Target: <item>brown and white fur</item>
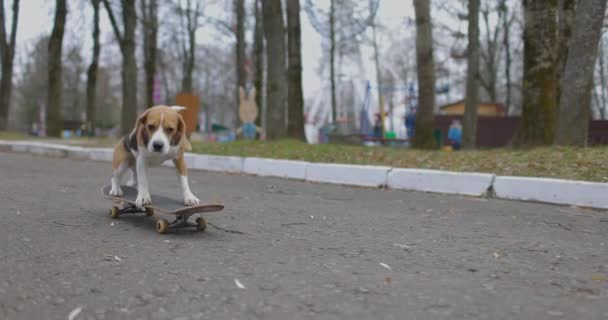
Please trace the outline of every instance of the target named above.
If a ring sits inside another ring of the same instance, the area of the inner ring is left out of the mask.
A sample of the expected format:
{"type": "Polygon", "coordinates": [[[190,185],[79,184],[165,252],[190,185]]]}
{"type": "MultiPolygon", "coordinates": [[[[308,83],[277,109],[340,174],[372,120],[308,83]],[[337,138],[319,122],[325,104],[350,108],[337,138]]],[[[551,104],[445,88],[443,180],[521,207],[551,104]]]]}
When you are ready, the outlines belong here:
{"type": "Polygon", "coordinates": [[[176,168],[183,198],[185,205],[190,206],[200,203],[199,199],[192,194],[188,182],[187,169],[184,157],[184,152],[192,148],[185,135],[186,129],[185,122],[178,112],[185,108],[177,106],[155,106],[148,109],[137,118],[135,127],[131,133],[121,139],[114,149],[112,165],[113,172],[111,180],[111,187],[110,196],[121,196],[123,192],[120,186],[128,169],[133,173],[134,184],[137,185],[138,193],[135,204],[139,207],[151,204],[151,200],[147,175],[147,169],[151,166],[158,166],[168,160],[172,160],[176,168]]]}

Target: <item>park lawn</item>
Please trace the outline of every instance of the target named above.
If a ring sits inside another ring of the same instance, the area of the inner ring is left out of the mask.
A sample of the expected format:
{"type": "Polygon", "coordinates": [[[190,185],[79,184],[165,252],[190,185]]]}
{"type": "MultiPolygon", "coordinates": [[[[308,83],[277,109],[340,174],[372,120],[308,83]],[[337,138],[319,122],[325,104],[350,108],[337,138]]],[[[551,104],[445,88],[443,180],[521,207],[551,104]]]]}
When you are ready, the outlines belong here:
{"type": "Polygon", "coordinates": [[[484,150],[451,152],[439,151],[426,151],[397,148],[352,146],[328,144],[320,145],[310,145],[290,139],[276,142],[264,142],[242,141],[227,143],[193,143],[193,152],[207,154],[299,160],[314,162],[378,165],[407,168],[417,168],[473,172],[494,173],[498,175],[504,175],[559,178],[603,182],[608,182],[608,147],[577,148],[567,147],[548,147],[518,150],[507,148],[484,150]]]}
{"type": "MultiPolygon", "coordinates": [[[[528,149],[516,149],[506,148],[483,150],[450,152],[440,151],[427,151],[399,148],[354,146],[330,144],[312,145],[292,140],[283,140],[274,142],[242,141],[223,143],[193,142],[193,152],[205,154],[299,160],[314,162],[381,165],[395,167],[432,169],[457,171],[493,173],[501,175],[560,178],[601,182],[608,182],[608,146],[584,148],[562,147],[548,147],[528,149]]],[[[93,139],[83,138],[64,140],[59,139],[37,138],[17,133],[0,131],[0,140],[35,140],[42,139],[47,142],[68,144],[89,147],[110,147],[116,142],[112,139],[93,139]]]]}

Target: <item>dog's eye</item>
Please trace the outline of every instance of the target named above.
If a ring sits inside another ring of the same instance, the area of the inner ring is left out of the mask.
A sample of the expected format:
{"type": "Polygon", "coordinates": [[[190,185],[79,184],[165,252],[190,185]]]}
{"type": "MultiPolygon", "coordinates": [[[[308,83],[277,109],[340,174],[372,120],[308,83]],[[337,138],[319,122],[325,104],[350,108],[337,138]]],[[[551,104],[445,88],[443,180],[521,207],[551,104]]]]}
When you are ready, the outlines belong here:
{"type": "Polygon", "coordinates": [[[155,126],[150,124],[150,125],[147,126],[148,130],[153,131],[155,130],[155,126]]]}
{"type": "Polygon", "coordinates": [[[174,128],[170,127],[165,130],[169,133],[172,133],[174,130],[174,128]]]}

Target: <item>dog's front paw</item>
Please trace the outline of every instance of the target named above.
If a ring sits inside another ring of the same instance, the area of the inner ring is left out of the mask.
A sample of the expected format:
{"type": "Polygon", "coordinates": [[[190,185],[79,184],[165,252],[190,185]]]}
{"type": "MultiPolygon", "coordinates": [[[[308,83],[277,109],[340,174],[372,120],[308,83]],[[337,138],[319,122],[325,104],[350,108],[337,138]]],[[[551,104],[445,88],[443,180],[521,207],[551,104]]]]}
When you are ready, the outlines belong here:
{"type": "Polygon", "coordinates": [[[124,195],[123,191],[119,185],[118,187],[114,188],[114,187],[110,190],[109,195],[115,197],[120,197],[124,195]]]}
{"type": "Polygon", "coordinates": [[[187,206],[192,206],[200,204],[200,200],[192,194],[190,193],[191,194],[184,195],[184,204],[187,206]]]}
{"type": "Polygon", "coordinates": [[[138,193],[135,203],[137,207],[142,208],[146,206],[151,204],[151,199],[150,194],[146,192],[147,193],[138,193]]]}

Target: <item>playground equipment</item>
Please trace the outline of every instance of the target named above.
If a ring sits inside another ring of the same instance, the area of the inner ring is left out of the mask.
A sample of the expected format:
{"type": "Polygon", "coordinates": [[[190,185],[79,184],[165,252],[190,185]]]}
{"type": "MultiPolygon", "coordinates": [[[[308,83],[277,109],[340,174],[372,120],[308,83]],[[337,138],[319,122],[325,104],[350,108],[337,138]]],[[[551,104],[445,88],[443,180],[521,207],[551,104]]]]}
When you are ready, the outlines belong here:
{"type": "Polygon", "coordinates": [[[381,140],[387,139],[404,141],[410,138],[405,128],[405,116],[414,112],[417,106],[417,100],[415,88],[413,83],[406,86],[385,85],[379,86],[374,86],[367,80],[363,104],[360,113],[360,133],[365,137],[381,140]],[[403,96],[395,95],[395,92],[399,92],[404,93],[403,96]],[[380,105],[374,105],[372,101],[379,101],[380,105]],[[388,104],[388,111],[385,105],[388,104]],[[379,99],[376,98],[379,93],[379,99]]]}

